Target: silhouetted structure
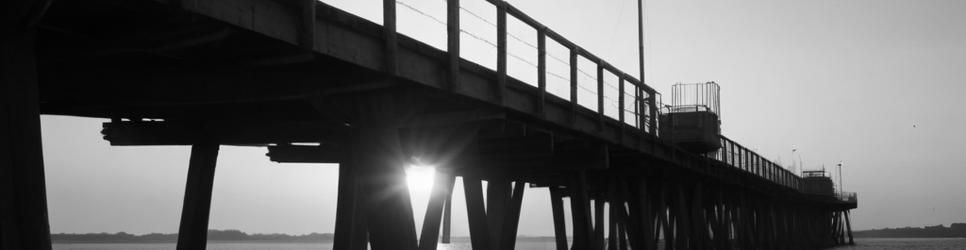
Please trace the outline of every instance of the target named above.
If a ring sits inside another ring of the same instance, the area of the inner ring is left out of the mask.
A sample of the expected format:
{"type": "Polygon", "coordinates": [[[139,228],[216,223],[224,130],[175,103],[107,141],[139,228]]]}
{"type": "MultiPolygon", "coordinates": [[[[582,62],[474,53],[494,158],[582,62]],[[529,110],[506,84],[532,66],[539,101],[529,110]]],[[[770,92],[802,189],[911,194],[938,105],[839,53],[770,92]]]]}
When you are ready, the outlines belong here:
{"type": "Polygon", "coordinates": [[[178,249],[204,249],[215,162],[220,145],[267,146],[272,161],[339,163],[338,207],[334,243],[336,249],[363,249],[368,242],[374,249],[434,249],[456,177],[462,177],[473,249],[513,249],[522,201],[526,187],[549,187],[557,242],[559,249],[655,249],[660,236],[674,249],[808,249],[846,243],[848,210],[856,207],[855,200],[804,192],[803,179],[723,136],[708,141],[709,135],[718,135],[717,106],[708,111],[697,110],[693,119],[673,108],[666,113],[669,121],[697,126],[696,146],[668,143],[658,135],[659,127],[682,128],[660,123],[656,91],[547,28],[506,2],[491,0],[497,11],[497,67],[494,71],[460,58],[459,0],[447,0],[447,53],[396,33],[396,3],[384,0],[382,26],[312,0],[123,0],[45,1],[5,0],[2,46],[0,118],[0,172],[2,177],[0,241],[5,249],[50,249],[38,117],[40,113],[110,118],[104,125],[104,138],[117,146],[188,145],[192,147],[178,242],[178,249]],[[507,76],[507,19],[514,18],[537,31],[538,81],[536,88],[507,76]],[[402,167],[414,161],[437,166],[437,177],[419,240],[417,236],[402,167]],[[562,98],[547,94],[547,43],[555,43],[569,49],[570,97],[562,98]],[[578,58],[588,59],[596,66],[597,111],[578,106],[578,58]],[[605,115],[605,75],[618,78],[617,118],[605,115]],[[565,196],[571,207],[573,244],[568,246],[563,208],[565,196]],[[610,203],[609,224],[605,225],[604,206],[610,203]]]}

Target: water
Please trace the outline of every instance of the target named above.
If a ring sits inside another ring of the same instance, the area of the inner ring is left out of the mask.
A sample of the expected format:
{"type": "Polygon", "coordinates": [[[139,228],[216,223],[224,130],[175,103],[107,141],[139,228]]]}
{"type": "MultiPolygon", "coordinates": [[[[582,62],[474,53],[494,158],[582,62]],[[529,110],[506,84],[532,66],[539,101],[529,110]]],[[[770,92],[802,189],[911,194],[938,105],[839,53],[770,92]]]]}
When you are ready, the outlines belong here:
{"type": "MultiPolygon", "coordinates": [[[[861,238],[856,240],[856,245],[833,248],[835,250],[931,250],[966,249],[966,238],[861,238]]],[[[332,243],[209,243],[208,249],[221,250],[301,250],[332,249],[332,243]]],[[[174,243],[123,244],[117,243],[106,244],[102,243],[73,243],[71,244],[54,244],[53,248],[57,250],[162,250],[176,249],[174,243]]],[[[516,249],[523,250],[551,250],[556,248],[551,240],[544,242],[518,242],[516,249]]],[[[455,243],[451,244],[440,244],[438,250],[471,250],[469,243],[455,243]]]]}
{"type": "MultiPolygon", "coordinates": [[[[307,250],[332,249],[332,243],[209,243],[207,249],[214,250],[307,250]]],[[[175,249],[175,243],[139,243],[135,244],[119,243],[71,243],[69,244],[53,244],[53,249],[58,250],[161,250],[171,250],[175,249]]],[[[555,249],[554,242],[550,241],[544,242],[519,242],[515,248],[519,250],[551,250],[555,249]]],[[[438,250],[472,250],[471,246],[467,243],[462,243],[442,244],[438,245],[438,250]]]]}
{"type": "Polygon", "coordinates": [[[903,250],[907,249],[914,250],[935,250],[958,249],[966,249],[966,238],[862,238],[856,239],[855,246],[847,246],[832,248],[835,250],[903,250]]]}

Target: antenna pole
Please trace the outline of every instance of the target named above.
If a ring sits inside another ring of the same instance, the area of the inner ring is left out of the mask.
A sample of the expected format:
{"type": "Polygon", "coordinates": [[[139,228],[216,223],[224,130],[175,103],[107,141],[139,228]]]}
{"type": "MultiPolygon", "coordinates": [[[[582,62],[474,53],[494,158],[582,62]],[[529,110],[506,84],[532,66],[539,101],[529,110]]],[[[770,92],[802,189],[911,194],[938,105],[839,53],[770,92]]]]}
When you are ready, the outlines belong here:
{"type": "MultiPolygon", "coordinates": [[[[643,25],[644,25],[643,20],[643,4],[644,0],[638,0],[638,32],[639,38],[639,68],[640,82],[643,86],[645,83],[644,56],[644,52],[643,25]]],[[[654,98],[653,96],[649,98],[654,98]]]]}

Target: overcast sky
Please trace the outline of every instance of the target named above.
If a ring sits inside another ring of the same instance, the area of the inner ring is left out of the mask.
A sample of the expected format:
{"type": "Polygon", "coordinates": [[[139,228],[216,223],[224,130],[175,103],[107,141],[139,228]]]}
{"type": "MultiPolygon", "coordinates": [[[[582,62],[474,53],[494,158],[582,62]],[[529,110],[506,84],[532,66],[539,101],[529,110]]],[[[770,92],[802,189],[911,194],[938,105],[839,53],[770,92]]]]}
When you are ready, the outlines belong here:
{"type": "MultiPolygon", "coordinates": [[[[646,82],[667,95],[672,83],[715,81],[720,84],[723,134],[788,167],[800,158],[812,169],[844,162],[845,189],[859,193],[859,208],[852,213],[855,229],[944,224],[966,221],[966,129],[966,115],[959,102],[966,89],[966,1],[815,0],[811,1],[738,0],[646,0],[646,82]]],[[[99,134],[101,119],[44,116],[42,120],[51,232],[177,232],[189,152],[188,147],[110,147],[99,134]]],[[[214,229],[238,229],[253,233],[293,233],[332,232],[334,224],[338,166],[315,164],[280,164],[269,162],[264,148],[223,147],[219,156],[214,186],[210,227],[214,229]]],[[[637,76],[636,2],[629,0],[586,1],[564,0],[509,1],[564,36],[629,73],[637,76]]],[[[525,235],[553,235],[546,189],[527,189],[519,233],[525,235]]],[[[400,31],[441,47],[446,28],[400,5],[400,31]]],[[[325,1],[380,23],[380,1],[325,1]]],[[[464,37],[464,56],[490,66],[495,59],[485,42],[464,37]]],[[[458,191],[454,196],[454,235],[467,235],[464,199],[458,191]]],[[[445,21],[443,0],[402,1],[445,21]]],[[[495,12],[480,0],[462,0],[467,9],[495,22],[495,12]]],[[[511,74],[522,80],[536,79],[525,62],[511,60],[511,74]]],[[[467,31],[490,34],[486,23],[464,13],[463,22],[467,31]]],[[[524,58],[533,58],[524,43],[511,39],[510,50],[524,58]]],[[[517,28],[512,21],[510,30],[524,41],[535,41],[530,30],[517,28]]],[[[416,201],[417,219],[421,219],[423,207],[416,201]]],[[[557,91],[555,80],[551,79],[551,91],[557,91]]]]}

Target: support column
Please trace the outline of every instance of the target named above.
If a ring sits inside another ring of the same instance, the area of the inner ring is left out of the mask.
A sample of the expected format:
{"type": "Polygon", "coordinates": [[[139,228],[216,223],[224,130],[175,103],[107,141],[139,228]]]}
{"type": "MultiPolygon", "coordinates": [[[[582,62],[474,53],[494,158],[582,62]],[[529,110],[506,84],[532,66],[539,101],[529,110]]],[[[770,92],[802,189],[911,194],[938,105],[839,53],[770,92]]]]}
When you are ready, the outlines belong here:
{"type": "Polygon", "coordinates": [[[45,178],[40,127],[38,87],[36,63],[34,28],[29,26],[29,21],[42,15],[44,1],[21,1],[13,0],[0,3],[0,13],[5,13],[0,28],[0,249],[51,249],[45,186],[45,178]]]}
{"type": "Polygon", "coordinates": [[[597,249],[592,247],[593,233],[590,209],[590,202],[587,191],[586,173],[582,172],[578,172],[574,177],[571,185],[567,187],[570,191],[571,210],[573,223],[573,238],[572,249],[597,249]]]}
{"type": "Polygon", "coordinates": [[[563,207],[562,192],[559,187],[550,187],[551,204],[553,217],[556,246],[557,250],[568,250],[568,245],[566,231],[565,220],[565,216],[563,207]]]}
{"type": "Polygon", "coordinates": [[[443,228],[441,243],[447,244],[451,243],[451,228],[452,200],[452,196],[453,190],[451,185],[448,195],[447,193],[444,207],[443,222],[442,228],[443,228]]]}
{"type": "Polygon", "coordinates": [[[470,237],[472,249],[478,249],[487,250],[491,249],[489,231],[487,224],[487,217],[484,204],[481,180],[477,177],[464,175],[462,179],[466,198],[466,202],[468,221],[470,229],[470,237]]]}
{"type": "Polygon", "coordinates": [[[423,221],[419,244],[419,250],[433,250],[437,249],[441,221],[445,203],[454,183],[454,175],[438,170],[435,175],[435,179],[429,203],[423,221]]]}
{"type": "Polygon", "coordinates": [[[849,210],[845,210],[845,215],[846,231],[848,235],[848,239],[849,245],[853,245],[855,244],[854,241],[851,227],[850,216],[850,212],[849,210]]]}
{"type": "Polygon", "coordinates": [[[413,250],[417,248],[417,241],[412,207],[404,170],[405,160],[401,151],[397,130],[392,128],[374,128],[364,129],[360,128],[353,131],[350,139],[349,156],[354,166],[359,167],[362,197],[364,197],[366,210],[366,220],[369,237],[369,243],[372,250],[413,250]]]}
{"type": "Polygon", "coordinates": [[[515,247],[518,229],[520,213],[522,206],[523,195],[527,185],[526,182],[520,181],[516,181],[512,190],[512,193],[510,197],[510,201],[505,208],[504,215],[503,228],[501,232],[500,249],[507,250],[513,250],[515,247]]]}
{"type": "MultiPolygon", "coordinates": [[[[367,248],[367,232],[365,218],[365,207],[361,195],[359,181],[360,179],[358,167],[354,166],[352,160],[346,157],[347,160],[339,163],[339,176],[336,218],[334,236],[333,249],[342,250],[362,250],[367,248]]],[[[343,154],[348,156],[348,151],[343,154]]]]}
{"type": "Polygon", "coordinates": [[[191,147],[191,153],[186,186],[179,230],[178,237],[177,249],[205,249],[207,242],[207,234],[212,190],[219,147],[217,144],[196,144],[191,147]]]}

